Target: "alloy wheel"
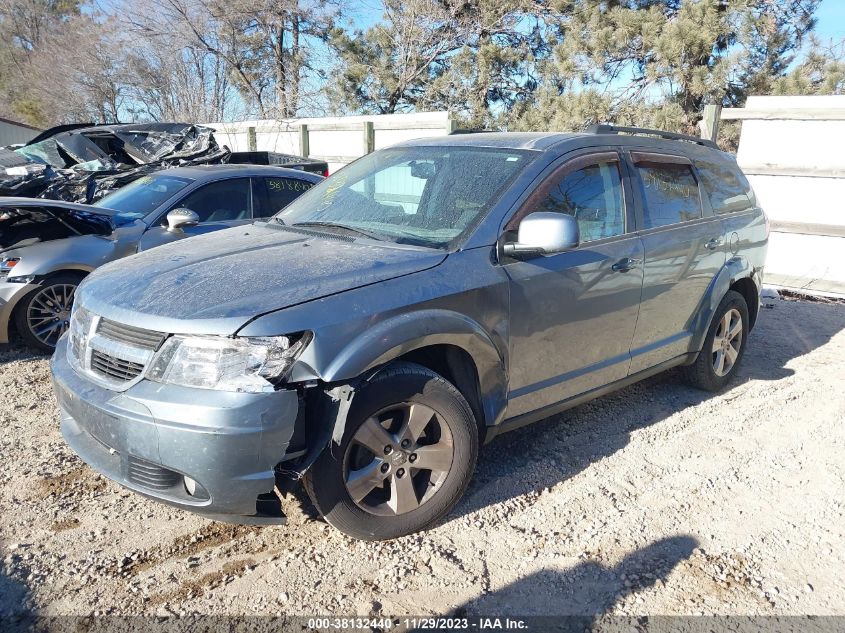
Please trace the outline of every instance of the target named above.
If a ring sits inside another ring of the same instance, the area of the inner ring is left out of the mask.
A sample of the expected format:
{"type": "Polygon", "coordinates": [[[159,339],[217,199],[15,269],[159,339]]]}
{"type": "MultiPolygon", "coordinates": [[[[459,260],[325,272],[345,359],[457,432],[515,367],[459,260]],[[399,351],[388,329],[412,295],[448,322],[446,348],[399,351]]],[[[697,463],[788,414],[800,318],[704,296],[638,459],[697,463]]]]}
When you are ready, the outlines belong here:
{"type": "Polygon", "coordinates": [[[347,492],[358,507],[372,514],[383,516],[395,516],[413,511],[431,499],[445,480],[452,466],[454,450],[452,433],[447,421],[430,407],[417,403],[403,403],[383,410],[365,420],[354,434],[348,446],[344,460],[344,481],[347,492]]]}
{"type": "Polygon", "coordinates": [[[713,368],[716,375],[722,377],[730,373],[736,362],[743,342],[743,326],[741,314],[736,308],[732,308],[724,314],[719,324],[713,340],[712,352],[713,368]]]}
{"type": "Polygon", "coordinates": [[[50,347],[55,347],[59,339],[69,327],[70,318],[74,295],[77,286],[72,284],[55,284],[43,288],[30,300],[26,315],[28,330],[40,342],[50,347]]]}

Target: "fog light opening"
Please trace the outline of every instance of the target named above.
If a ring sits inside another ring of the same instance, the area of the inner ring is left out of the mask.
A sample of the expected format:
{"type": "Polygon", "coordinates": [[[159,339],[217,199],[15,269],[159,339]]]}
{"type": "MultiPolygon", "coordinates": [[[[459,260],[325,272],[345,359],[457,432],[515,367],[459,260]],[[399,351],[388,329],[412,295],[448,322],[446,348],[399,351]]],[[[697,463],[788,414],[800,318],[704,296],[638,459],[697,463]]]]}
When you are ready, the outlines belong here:
{"type": "Polygon", "coordinates": [[[197,487],[197,482],[190,477],[184,476],[184,486],[187,494],[193,497],[196,493],[197,487]]]}

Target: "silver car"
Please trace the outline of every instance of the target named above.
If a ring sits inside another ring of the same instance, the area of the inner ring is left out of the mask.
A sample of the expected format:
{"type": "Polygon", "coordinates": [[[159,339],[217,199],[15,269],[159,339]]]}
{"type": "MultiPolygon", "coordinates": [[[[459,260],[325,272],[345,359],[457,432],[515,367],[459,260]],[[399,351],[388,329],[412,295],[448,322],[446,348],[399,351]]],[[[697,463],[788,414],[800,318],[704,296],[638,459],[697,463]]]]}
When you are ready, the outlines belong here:
{"type": "Polygon", "coordinates": [[[536,421],[672,367],[680,367],[691,384],[707,390],[720,390],[735,376],[756,321],[768,235],[768,223],[736,161],[705,140],[645,130],[600,128],[591,134],[477,134],[415,140],[375,152],[338,171],[266,222],[223,231],[127,258],[94,272],[80,288],[69,334],[61,339],[51,362],[64,439],[82,459],[106,476],[139,493],[207,516],[246,523],[283,523],[280,497],[301,482],[328,523],[362,540],[392,538],[433,525],[455,505],[470,481],[481,444],[502,432],[536,421]]]}
{"type": "Polygon", "coordinates": [[[68,328],[71,309],[77,286],[87,274],[102,264],[173,241],[247,223],[271,216],[323,178],[319,175],[281,167],[246,165],[212,165],[168,169],[145,176],[105,196],[93,205],[29,198],[0,198],[0,343],[9,342],[9,326],[12,321],[25,343],[52,352],[58,339],[68,328]]]}

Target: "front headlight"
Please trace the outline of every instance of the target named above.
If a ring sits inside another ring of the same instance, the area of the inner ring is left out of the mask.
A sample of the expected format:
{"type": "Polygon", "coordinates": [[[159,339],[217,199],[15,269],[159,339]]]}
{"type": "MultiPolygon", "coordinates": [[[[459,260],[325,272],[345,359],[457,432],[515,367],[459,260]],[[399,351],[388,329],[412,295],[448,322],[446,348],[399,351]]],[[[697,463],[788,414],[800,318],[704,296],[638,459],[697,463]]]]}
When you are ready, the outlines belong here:
{"type": "Polygon", "coordinates": [[[68,338],[67,356],[69,364],[78,371],[82,370],[84,364],[83,362],[86,351],[87,340],[91,337],[94,320],[94,316],[89,312],[77,304],[75,304],[72,309],[68,338]]]}
{"type": "Polygon", "coordinates": [[[21,258],[4,258],[0,260],[0,281],[6,281],[6,280],[14,268],[19,262],[21,258]]]}
{"type": "Polygon", "coordinates": [[[175,335],[168,338],[157,353],[147,372],[146,377],[157,382],[198,388],[240,392],[261,392],[272,391],[287,375],[294,363],[311,339],[311,334],[307,332],[296,336],[228,338],[217,336],[189,336],[175,335]]]}

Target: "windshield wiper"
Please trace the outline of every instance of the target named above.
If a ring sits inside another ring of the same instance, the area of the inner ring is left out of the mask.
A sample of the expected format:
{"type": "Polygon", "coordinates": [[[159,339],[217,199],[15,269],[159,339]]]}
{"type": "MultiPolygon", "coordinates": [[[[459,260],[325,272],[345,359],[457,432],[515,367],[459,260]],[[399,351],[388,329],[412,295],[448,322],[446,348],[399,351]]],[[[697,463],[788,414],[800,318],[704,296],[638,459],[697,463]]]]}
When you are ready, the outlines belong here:
{"type": "Polygon", "coordinates": [[[335,228],[349,231],[374,240],[381,241],[385,240],[384,236],[373,233],[360,229],[339,223],[327,221],[307,221],[303,222],[299,222],[288,226],[315,227],[335,228]]]}

